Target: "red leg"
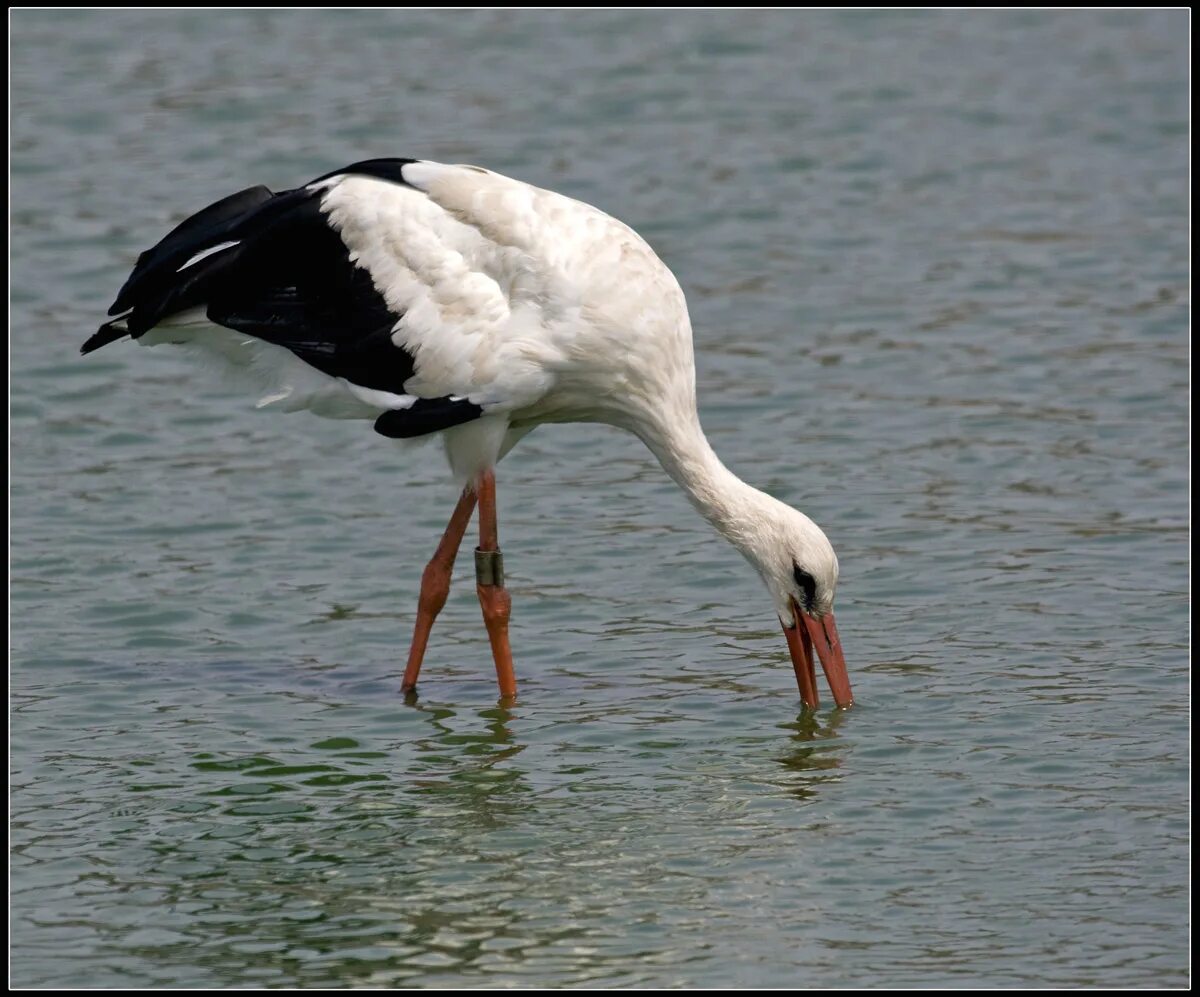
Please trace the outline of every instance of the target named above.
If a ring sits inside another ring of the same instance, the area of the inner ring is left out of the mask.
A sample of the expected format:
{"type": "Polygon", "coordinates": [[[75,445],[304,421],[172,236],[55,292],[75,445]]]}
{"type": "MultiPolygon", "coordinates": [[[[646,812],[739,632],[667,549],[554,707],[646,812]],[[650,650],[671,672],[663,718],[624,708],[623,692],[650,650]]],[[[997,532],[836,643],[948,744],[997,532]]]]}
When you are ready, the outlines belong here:
{"type": "Polygon", "coordinates": [[[495,479],[492,470],[481,475],[476,488],[479,498],[480,544],[476,551],[477,590],[493,653],[501,698],[510,699],[516,696],[516,683],[508,635],[508,626],[511,610],[511,598],[504,587],[502,561],[498,543],[495,479]]]}
{"type": "Polygon", "coordinates": [[[403,692],[408,693],[414,691],[434,620],[445,604],[449,591],[452,571],[458,550],[476,504],[476,493],[468,486],[459,499],[439,546],[423,573],[417,618],[402,687],[403,692]]]}

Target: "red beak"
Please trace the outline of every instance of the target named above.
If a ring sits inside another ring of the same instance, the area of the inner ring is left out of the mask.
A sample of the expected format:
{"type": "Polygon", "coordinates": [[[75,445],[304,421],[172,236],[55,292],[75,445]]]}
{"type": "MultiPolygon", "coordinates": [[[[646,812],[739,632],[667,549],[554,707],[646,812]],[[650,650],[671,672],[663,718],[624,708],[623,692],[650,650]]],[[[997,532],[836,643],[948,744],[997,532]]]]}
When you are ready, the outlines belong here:
{"type": "Polygon", "coordinates": [[[812,651],[815,646],[836,705],[841,708],[853,706],[853,698],[841,644],[832,612],[817,619],[803,610],[793,601],[793,626],[784,628],[803,703],[813,709],[820,704],[816,688],[815,670],[812,651]]]}

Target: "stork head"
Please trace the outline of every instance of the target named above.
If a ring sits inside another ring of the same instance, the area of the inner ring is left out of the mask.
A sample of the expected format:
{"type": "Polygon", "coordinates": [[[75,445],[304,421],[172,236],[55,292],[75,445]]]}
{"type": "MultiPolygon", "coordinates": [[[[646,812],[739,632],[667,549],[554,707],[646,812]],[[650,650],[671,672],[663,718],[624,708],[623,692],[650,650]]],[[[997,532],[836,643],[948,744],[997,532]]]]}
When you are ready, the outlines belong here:
{"type": "Polygon", "coordinates": [[[763,494],[769,502],[756,518],[755,528],[743,537],[742,550],[758,570],[772,596],[788,645],[803,700],[807,706],[817,706],[813,649],[819,657],[836,704],[840,707],[849,707],[853,700],[842,649],[832,610],[838,578],[838,561],[832,546],[820,528],[804,514],[763,494]]]}

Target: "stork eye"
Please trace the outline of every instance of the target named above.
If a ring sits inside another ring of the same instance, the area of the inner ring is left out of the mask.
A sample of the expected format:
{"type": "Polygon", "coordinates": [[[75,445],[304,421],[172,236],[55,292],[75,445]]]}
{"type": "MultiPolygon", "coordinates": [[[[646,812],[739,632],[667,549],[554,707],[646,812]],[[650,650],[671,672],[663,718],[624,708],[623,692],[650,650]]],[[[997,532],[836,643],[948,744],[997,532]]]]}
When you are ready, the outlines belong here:
{"type": "Polygon", "coordinates": [[[812,610],[816,591],[816,582],[812,575],[801,569],[798,565],[794,565],[794,576],[797,583],[804,595],[803,600],[803,608],[810,611],[812,610]]]}

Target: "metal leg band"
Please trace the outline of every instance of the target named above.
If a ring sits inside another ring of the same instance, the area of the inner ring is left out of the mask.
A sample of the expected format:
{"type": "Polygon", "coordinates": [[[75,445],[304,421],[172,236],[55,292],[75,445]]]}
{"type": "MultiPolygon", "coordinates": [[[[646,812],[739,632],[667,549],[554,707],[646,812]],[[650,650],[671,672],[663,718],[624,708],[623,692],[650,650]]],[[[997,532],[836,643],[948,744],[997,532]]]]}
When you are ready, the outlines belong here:
{"type": "Polygon", "coordinates": [[[476,548],[475,553],[475,561],[477,584],[482,585],[494,585],[503,587],[504,583],[503,558],[499,550],[486,551],[476,548]]]}

